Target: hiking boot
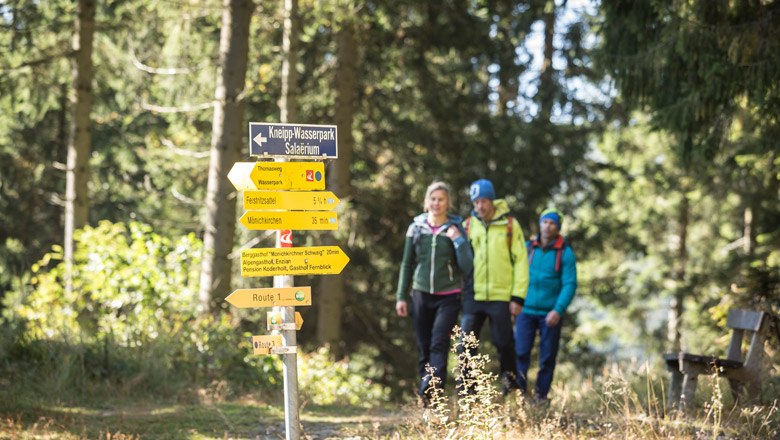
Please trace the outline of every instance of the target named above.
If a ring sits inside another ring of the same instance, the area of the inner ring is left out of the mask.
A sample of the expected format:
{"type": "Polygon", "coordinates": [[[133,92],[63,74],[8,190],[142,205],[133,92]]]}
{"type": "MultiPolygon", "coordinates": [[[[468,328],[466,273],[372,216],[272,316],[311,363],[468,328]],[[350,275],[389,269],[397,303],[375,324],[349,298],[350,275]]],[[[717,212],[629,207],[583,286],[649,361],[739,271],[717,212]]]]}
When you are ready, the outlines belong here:
{"type": "Polygon", "coordinates": [[[550,400],[546,397],[542,397],[534,395],[530,400],[529,398],[529,404],[534,407],[543,408],[549,407],[550,403],[550,400]]]}
{"type": "Polygon", "coordinates": [[[514,374],[510,373],[504,373],[500,379],[501,385],[502,396],[505,397],[514,391],[521,390],[520,386],[517,383],[514,377],[514,374]]]}

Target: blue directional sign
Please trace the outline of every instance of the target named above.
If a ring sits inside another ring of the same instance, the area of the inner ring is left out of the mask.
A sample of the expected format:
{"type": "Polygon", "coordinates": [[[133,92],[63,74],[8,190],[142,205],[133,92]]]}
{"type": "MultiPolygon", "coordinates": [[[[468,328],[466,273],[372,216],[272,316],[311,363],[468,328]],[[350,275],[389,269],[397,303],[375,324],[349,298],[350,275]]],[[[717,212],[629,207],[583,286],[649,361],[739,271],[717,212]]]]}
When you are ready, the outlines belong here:
{"type": "Polygon", "coordinates": [[[250,156],[256,156],[314,158],[330,158],[334,159],[338,157],[337,140],[337,127],[332,125],[285,124],[273,123],[263,123],[249,122],[249,132],[250,156]]]}

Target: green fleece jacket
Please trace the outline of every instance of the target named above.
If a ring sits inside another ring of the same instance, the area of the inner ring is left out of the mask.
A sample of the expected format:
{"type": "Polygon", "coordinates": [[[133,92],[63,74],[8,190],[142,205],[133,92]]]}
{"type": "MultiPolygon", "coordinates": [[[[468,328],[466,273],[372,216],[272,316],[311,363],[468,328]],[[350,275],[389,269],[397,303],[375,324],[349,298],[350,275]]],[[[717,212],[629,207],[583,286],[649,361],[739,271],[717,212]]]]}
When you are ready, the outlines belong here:
{"type": "Polygon", "coordinates": [[[473,266],[473,276],[469,277],[465,294],[473,293],[475,301],[515,301],[521,303],[525,298],[529,283],[529,269],[523,232],[518,222],[513,218],[511,249],[508,240],[507,228],[509,212],[508,205],[504,199],[494,200],[495,213],[490,223],[486,224],[473,213],[469,222],[468,235],[471,242],[474,255],[473,266]]]}
{"type": "Polygon", "coordinates": [[[427,221],[427,214],[423,213],[415,217],[407,231],[396,296],[397,300],[406,300],[410,285],[412,289],[430,293],[437,292],[444,292],[462,288],[463,282],[463,275],[471,272],[473,255],[469,244],[465,237],[465,231],[461,230],[462,235],[453,241],[446,234],[447,229],[453,224],[459,227],[462,220],[461,216],[449,215],[446,223],[439,228],[435,234],[427,221]]]}

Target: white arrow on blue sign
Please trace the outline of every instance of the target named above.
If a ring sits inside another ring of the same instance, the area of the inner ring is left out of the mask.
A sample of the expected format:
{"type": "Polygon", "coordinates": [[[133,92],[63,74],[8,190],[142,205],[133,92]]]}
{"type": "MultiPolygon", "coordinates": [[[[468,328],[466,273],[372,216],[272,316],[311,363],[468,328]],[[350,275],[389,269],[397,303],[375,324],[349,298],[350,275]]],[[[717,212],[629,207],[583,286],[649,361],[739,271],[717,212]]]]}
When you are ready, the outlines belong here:
{"type": "Polygon", "coordinates": [[[330,158],[334,159],[338,157],[337,138],[337,127],[332,125],[287,124],[273,123],[262,123],[249,122],[250,156],[256,156],[314,158],[330,158]]]}

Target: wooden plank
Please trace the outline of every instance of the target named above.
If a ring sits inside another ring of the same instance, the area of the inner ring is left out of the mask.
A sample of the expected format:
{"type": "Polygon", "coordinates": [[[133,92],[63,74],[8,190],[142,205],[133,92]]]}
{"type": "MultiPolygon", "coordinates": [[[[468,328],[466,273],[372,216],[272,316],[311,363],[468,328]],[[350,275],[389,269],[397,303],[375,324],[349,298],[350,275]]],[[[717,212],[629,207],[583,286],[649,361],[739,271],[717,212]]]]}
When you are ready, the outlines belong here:
{"type": "Polygon", "coordinates": [[[754,331],[758,331],[760,329],[763,318],[765,314],[764,312],[746,310],[742,309],[730,309],[727,320],[727,324],[728,328],[754,331]]]}

